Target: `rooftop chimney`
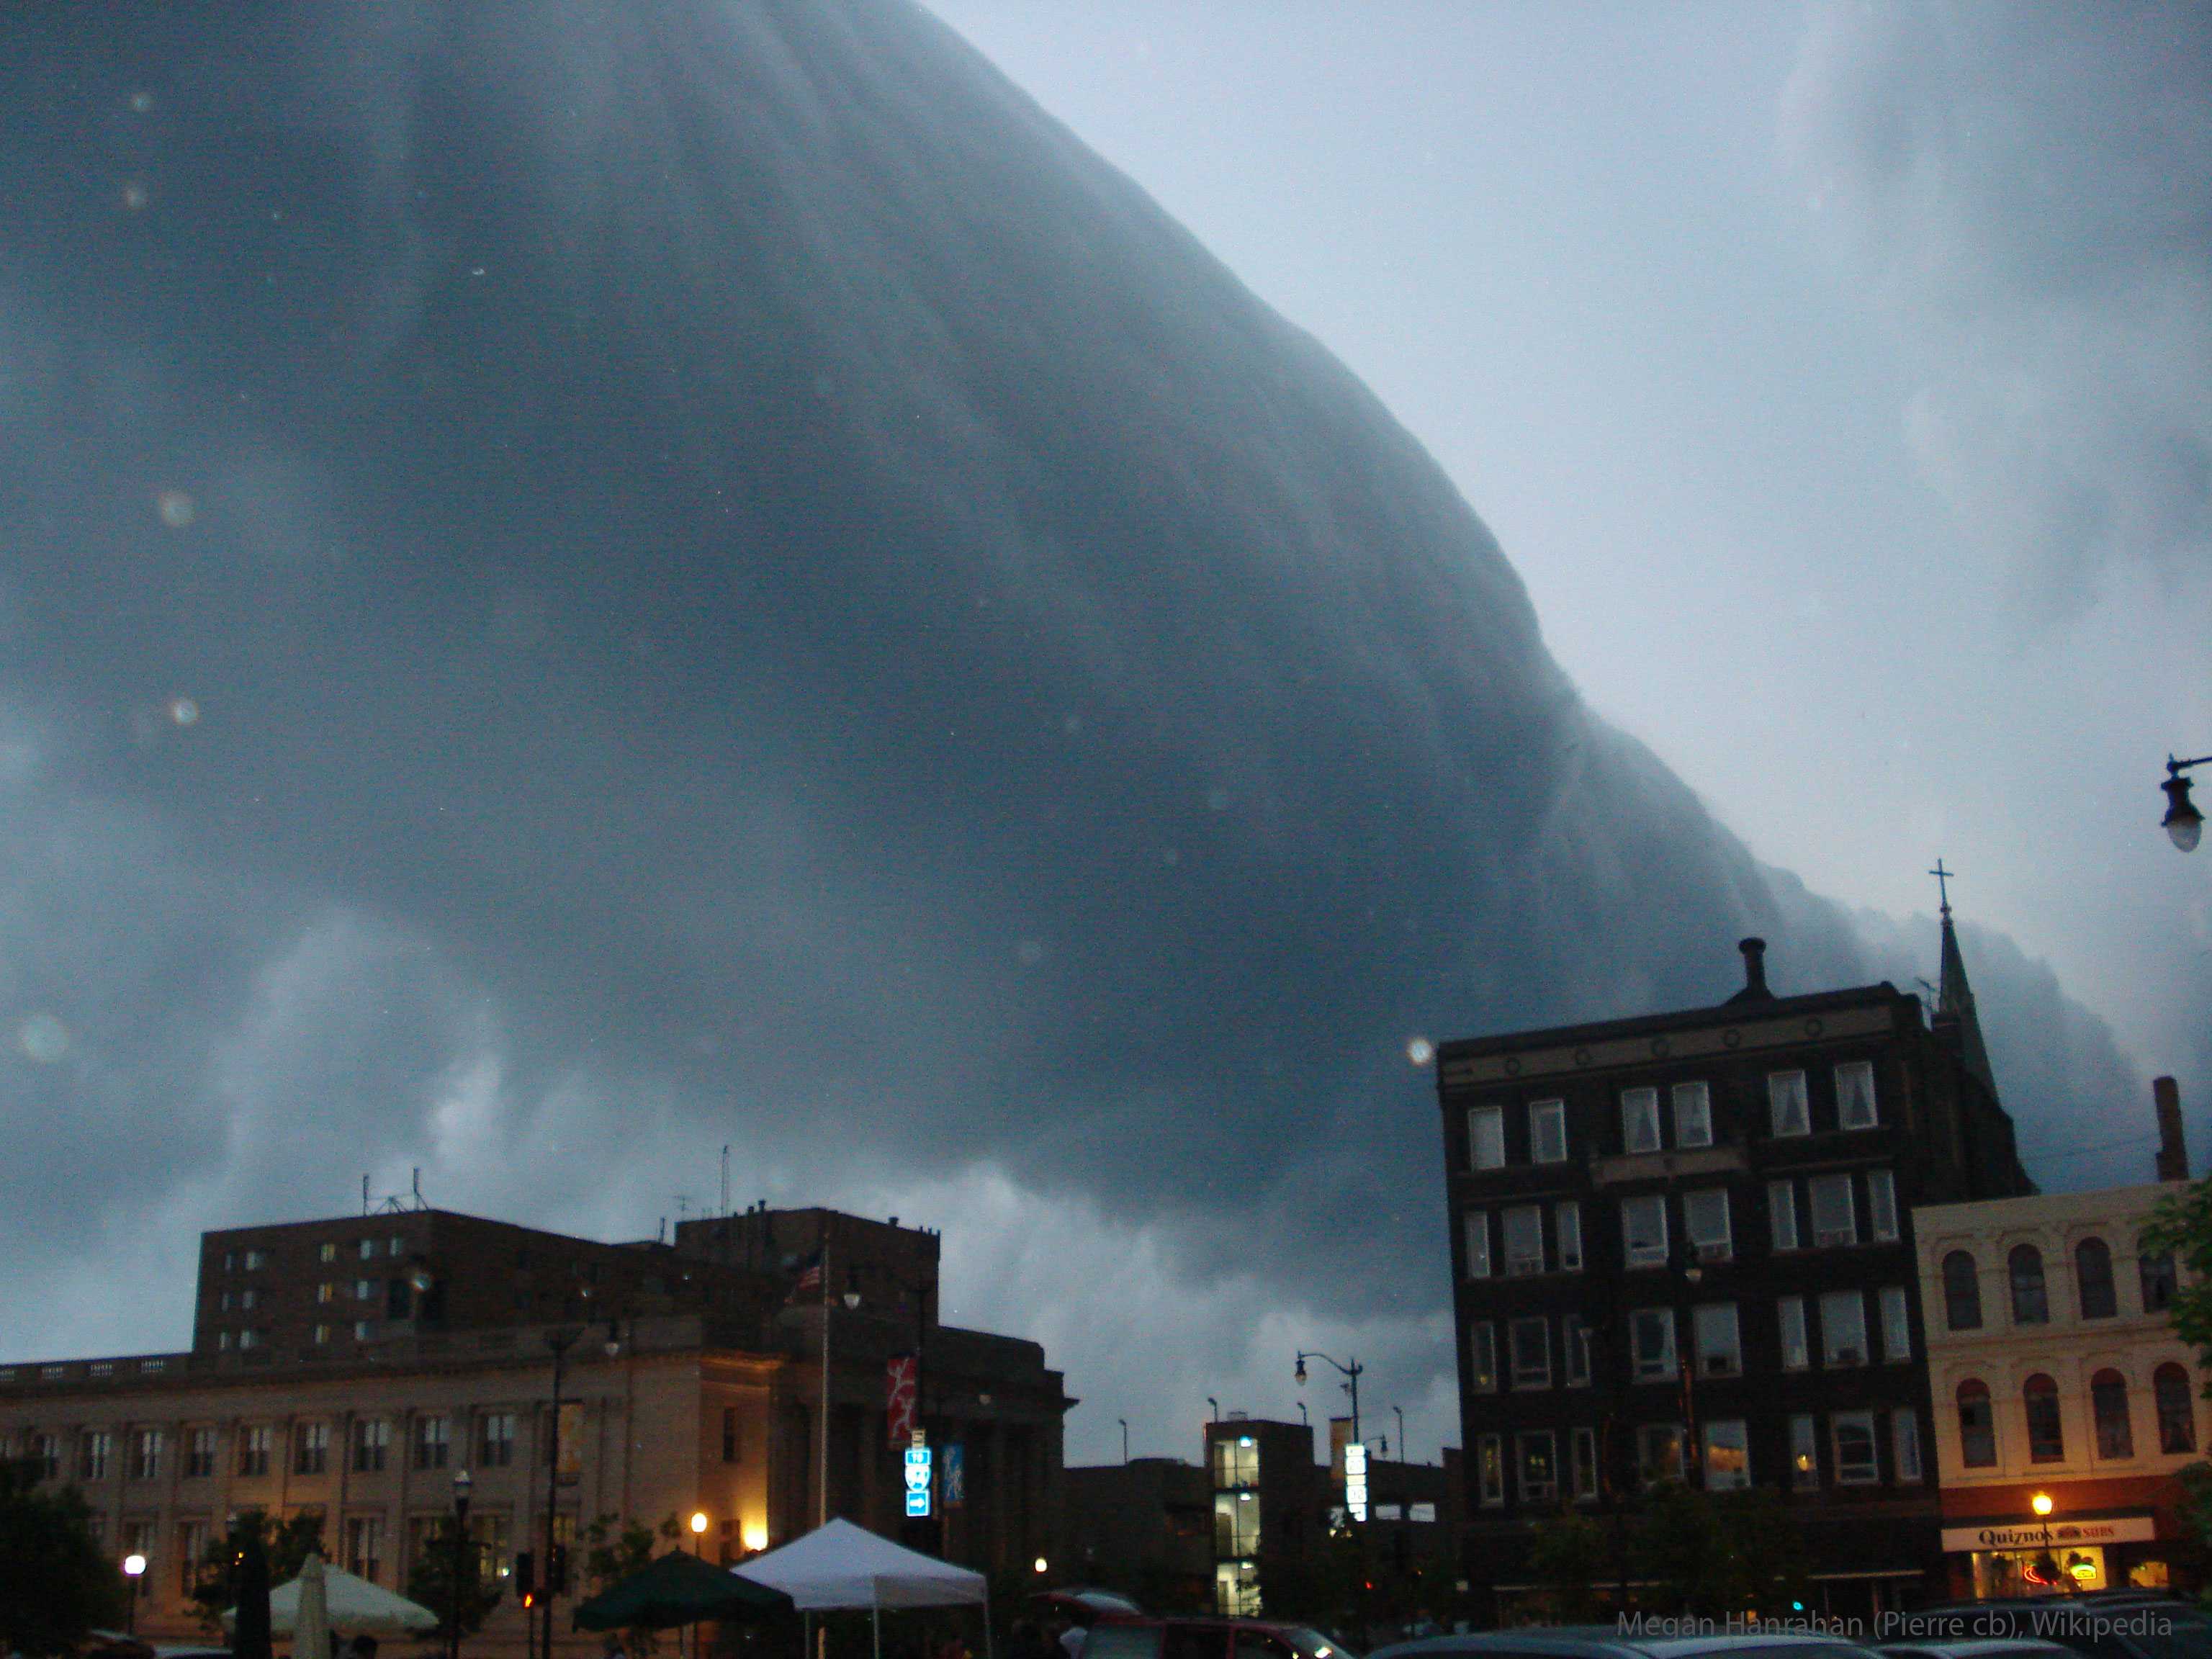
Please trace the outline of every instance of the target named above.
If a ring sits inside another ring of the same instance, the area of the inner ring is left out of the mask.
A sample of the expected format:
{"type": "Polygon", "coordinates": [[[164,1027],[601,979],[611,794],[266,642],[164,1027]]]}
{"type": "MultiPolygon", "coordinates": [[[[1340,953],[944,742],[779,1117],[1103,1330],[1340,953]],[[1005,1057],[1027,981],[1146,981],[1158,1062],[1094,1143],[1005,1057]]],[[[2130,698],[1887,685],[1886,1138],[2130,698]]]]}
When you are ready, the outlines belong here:
{"type": "Polygon", "coordinates": [[[2156,1158],[2156,1177],[2160,1182],[2185,1181],[2190,1177],[2177,1080],[2169,1075],[2154,1079],[2153,1090],[2160,1143],[2156,1158]]]}
{"type": "Polygon", "coordinates": [[[1772,1000],[1773,997],[1766,981],[1764,965],[1764,956],[1766,946],[1764,939],[1751,937],[1740,940],[1739,948],[1744,957],[1746,981],[1745,987],[1728,1000],[1731,1003],[1772,1000]]]}

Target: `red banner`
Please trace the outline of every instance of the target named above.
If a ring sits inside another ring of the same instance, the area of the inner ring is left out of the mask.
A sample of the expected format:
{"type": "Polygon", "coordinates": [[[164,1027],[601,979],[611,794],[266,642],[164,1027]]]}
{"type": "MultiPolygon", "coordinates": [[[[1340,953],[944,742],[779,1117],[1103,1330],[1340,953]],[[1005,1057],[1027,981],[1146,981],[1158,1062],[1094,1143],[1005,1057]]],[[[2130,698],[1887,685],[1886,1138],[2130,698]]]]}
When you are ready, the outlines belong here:
{"type": "Polygon", "coordinates": [[[910,1353],[890,1357],[886,1368],[886,1404],[889,1443],[894,1449],[909,1445],[913,1432],[917,1425],[915,1412],[916,1404],[917,1358],[910,1353]]]}

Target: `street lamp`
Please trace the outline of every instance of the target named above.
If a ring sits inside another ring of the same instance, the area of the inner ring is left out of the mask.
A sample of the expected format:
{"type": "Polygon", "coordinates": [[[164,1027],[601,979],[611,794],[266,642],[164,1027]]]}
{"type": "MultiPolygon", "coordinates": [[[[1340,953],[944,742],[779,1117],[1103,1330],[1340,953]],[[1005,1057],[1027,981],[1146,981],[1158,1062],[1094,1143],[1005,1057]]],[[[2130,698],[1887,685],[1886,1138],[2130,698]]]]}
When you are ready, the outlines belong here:
{"type": "Polygon", "coordinates": [[[689,1525],[695,1540],[695,1556],[702,1555],[703,1536],[708,1528],[709,1518],[703,1511],[695,1511],[690,1518],[689,1525]]]}
{"type": "Polygon", "coordinates": [[[2185,853],[2194,850],[2199,842],[2204,817],[2191,799],[2191,784],[2185,774],[2195,766],[2212,764],[2212,755],[2181,761],[2170,755],[2166,763],[2167,776],[2160,786],[2167,799],[2167,808],[2161,823],[2175,847],[2185,853]]]}
{"type": "Polygon", "coordinates": [[[454,1659],[459,1659],[463,1613],[464,1584],[469,1565],[467,1545],[467,1520],[472,1480],[470,1472],[465,1468],[457,1471],[453,1479],[454,1522],[450,1605],[450,1651],[454,1659]]]}
{"type": "Polygon", "coordinates": [[[1302,1385],[1308,1380],[1305,1362],[1308,1358],[1318,1358],[1330,1364],[1346,1378],[1351,1403],[1351,1440],[1357,1442],[1361,1438],[1358,1399],[1358,1378],[1364,1370],[1354,1356],[1347,1364],[1318,1351],[1299,1351],[1296,1356],[1294,1381],[1302,1385]]]}
{"type": "Polygon", "coordinates": [[[127,1614],[126,1634],[135,1635],[136,1603],[141,1591],[142,1580],[148,1564],[145,1554],[135,1552],[125,1557],[121,1569],[129,1580],[129,1606],[127,1614]]]}

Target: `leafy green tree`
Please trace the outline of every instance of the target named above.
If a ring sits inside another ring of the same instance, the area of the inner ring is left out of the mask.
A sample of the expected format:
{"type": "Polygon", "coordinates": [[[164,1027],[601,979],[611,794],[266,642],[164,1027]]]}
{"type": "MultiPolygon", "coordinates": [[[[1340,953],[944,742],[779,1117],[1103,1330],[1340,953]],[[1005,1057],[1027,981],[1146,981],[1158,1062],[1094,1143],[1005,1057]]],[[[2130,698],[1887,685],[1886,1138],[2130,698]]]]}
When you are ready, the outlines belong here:
{"type": "Polygon", "coordinates": [[[1636,1577],[1646,1582],[1642,1599],[1653,1611],[1701,1613],[1711,1615],[1773,1609],[1802,1592],[1806,1553],[1802,1532],[1779,1495],[1765,1490],[1711,1494],[1669,1482],[1650,1494],[1633,1528],[1630,1553],[1636,1577]]]}
{"type": "Polygon", "coordinates": [[[1610,1581],[1610,1544],[1603,1528],[1590,1516],[1571,1510],[1563,1510],[1538,1522],[1534,1528],[1529,1563],[1531,1574],[1544,1588],[1545,1614],[1548,1622],[1571,1624],[1592,1622],[1598,1617],[1599,1586],[1610,1581]]]}
{"type": "Polygon", "coordinates": [[[201,1555],[190,1595],[200,1625],[211,1634],[221,1632],[222,1613],[233,1605],[230,1577],[232,1535],[241,1529],[258,1536],[268,1561],[270,1584],[282,1584],[297,1577],[309,1553],[323,1553],[323,1516],[319,1511],[304,1511],[281,1521],[258,1507],[243,1510],[233,1523],[232,1531],[210,1540],[201,1555]]]}
{"type": "Polygon", "coordinates": [[[459,1548],[462,1570],[458,1610],[455,1602],[456,1534],[453,1516],[442,1516],[410,1566],[405,1594],[411,1600],[439,1614],[439,1639],[453,1640],[457,1613],[459,1634],[465,1637],[478,1630],[502,1598],[502,1581],[483,1571],[481,1544],[472,1538],[461,1539],[459,1548]]]}
{"type": "Polygon", "coordinates": [[[39,1489],[41,1468],[35,1459],[0,1462],[0,1652],[14,1651],[31,1659],[71,1652],[94,1626],[122,1620],[127,1595],[118,1567],[108,1557],[93,1531],[90,1510],[76,1486],[48,1493],[39,1489]]]}
{"type": "MultiPolygon", "coordinates": [[[[649,1565],[656,1557],[680,1541],[682,1532],[676,1516],[670,1514],[654,1529],[635,1519],[623,1523],[612,1514],[602,1514],[582,1529],[581,1537],[585,1548],[581,1566],[588,1596],[599,1595],[649,1565]]],[[[655,1650],[658,1632],[643,1627],[623,1632],[625,1651],[635,1659],[648,1659],[655,1650]]]]}

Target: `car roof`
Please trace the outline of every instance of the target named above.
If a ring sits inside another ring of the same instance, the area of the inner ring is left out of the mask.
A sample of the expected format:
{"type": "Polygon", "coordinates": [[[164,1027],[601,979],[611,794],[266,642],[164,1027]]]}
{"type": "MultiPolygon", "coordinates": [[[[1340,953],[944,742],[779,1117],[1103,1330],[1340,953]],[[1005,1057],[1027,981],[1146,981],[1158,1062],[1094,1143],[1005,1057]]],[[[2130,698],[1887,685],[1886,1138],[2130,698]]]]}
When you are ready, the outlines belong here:
{"type": "Polygon", "coordinates": [[[2016,1652],[2026,1650],[2058,1653],[2072,1652],[2062,1645],[2035,1636],[1987,1637],[1954,1639],[1941,1638],[1923,1640],[1908,1638],[1875,1644],[1875,1651],[1886,1654],[1906,1650],[1942,1654],[1948,1659],[1975,1659],[1976,1656],[2001,1652],[2016,1652]]]}
{"type": "Polygon", "coordinates": [[[1602,1653],[1647,1655],[1652,1659],[1675,1659],[1753,1646],[1765,1650],[1792,1647],[1819,1649],[1856,1646],[1845,1638],[1819,1633],[1753,1631],[1739,1634],[1686,1636],[1645,1635],[1608,1626],[1534,1626],[1416,1639],[1376,1650],[1367,1659],[1413,1659],[1413,1656],[1444,1656],[1460,1653],[1550,1653],[1564,1656],[1602,1653]]]}

